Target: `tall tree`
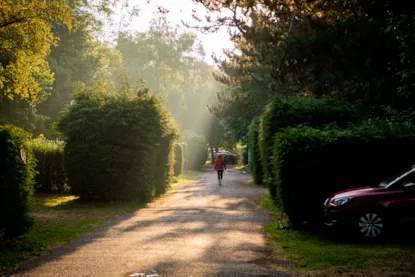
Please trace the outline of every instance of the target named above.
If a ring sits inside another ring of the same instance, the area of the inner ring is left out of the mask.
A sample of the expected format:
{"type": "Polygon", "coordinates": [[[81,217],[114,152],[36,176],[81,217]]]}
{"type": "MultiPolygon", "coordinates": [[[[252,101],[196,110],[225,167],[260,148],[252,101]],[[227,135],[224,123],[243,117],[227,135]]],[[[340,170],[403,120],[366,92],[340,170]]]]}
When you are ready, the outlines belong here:
{"type": "Polygon", "coordinates": [[[210,1],[196,0],[204,5],[211,13],[222,12],[216,19],[210,15],[203,22],[200,17],[200,31],[213,31],[222,26],[230,26],[230,35],[238,50],[224,52],[227,57],[226,61],[217,61],[223,74],[216,78],[231,88],[220,97],[219,105],[212,108],[216,113],[236,125],[238,121],[248,121],[257,115],[269,101],[272,95],[288,98],[299,95],[303,96],[320,97],[326,96],[343,98],[351,102],[361,102],[373,116],[383,115],[385,106],[414,118],[413,108],[410,103],[415,102],[413,86],[415,80],[412,68],[413,58],[413,35],[410,31],[415,13],[415,3],[382,0],[348,1],[344,0],[330,1],[321,0],[309,1],[292,1],[284,0],[274,1],[256,0],[228,1],[216,0],[210,1]],[[251,112],[238,115],[237,111],[242,107],[251,112]],[[229,110],[233,111],[239,116],[229,117],[229,110]]]}
{"type": "Polygon", "coordinates": [[[219,83],[212,78],[213,68],[203,60],[205,55],[202,45],[197,42],[195,34],[187,32],[180,32],[177,27],[171,26],[164,16],[159,16],[153,20],[147,32],[132,34],[122,33],[117,40],[117,49],[122,53],[127,74],[130,83],[135,83],[140,80],[144,80],[146,85],[157,94],[163,97],[170,111],[183,129],[191,129],[200,134],[204,132],[208,122],[206,118],[209,114],[205,105],[216,103],[215,92],[220,90],[219,83]]]}
{"type": "Polygon", "coordinates": [[[58,1],[51,2],[34,0],[5,0],[0,3],[0,55],[1,59],[0,70],[0,86],[1,94],[11,99],[23,99],[33,105],[38,100],[44,84],[51,83],[53,77],[50,71],[46,58],[50,51],[51,45],[56,45],[57,39],[51,30],[51,22],[60,23],[69,27],[71,26],[71,10],[66,3],[58,1]]]}

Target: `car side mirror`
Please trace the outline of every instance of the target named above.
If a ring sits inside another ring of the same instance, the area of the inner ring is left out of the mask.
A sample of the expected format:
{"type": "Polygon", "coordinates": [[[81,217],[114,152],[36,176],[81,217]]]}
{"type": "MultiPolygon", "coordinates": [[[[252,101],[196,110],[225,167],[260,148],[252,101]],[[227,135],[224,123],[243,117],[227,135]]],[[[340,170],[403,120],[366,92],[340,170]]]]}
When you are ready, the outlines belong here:
{"type": "Polygon", "coordinates": [[[408,183],[404,184],[403,188],[405,192],[413,192],[415,189],[415,183],[409,182],[411,183],[408,183]]]}

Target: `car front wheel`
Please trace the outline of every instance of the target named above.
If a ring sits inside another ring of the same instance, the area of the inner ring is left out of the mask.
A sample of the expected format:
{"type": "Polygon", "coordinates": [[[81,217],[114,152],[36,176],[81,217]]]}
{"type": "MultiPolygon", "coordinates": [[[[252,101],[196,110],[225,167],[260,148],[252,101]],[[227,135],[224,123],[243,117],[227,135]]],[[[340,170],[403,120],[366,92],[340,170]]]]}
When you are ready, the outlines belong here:
{"type": "Polygon", "coordinates": [[[370,212],[365,212],[361,213],[358,217],[358,224],[357,228],[359,233],[361,237],[372,239],[381,237],[385,232],[385,219],[384,217],[381,213],[373,211],[368,211],[370,212]]]}

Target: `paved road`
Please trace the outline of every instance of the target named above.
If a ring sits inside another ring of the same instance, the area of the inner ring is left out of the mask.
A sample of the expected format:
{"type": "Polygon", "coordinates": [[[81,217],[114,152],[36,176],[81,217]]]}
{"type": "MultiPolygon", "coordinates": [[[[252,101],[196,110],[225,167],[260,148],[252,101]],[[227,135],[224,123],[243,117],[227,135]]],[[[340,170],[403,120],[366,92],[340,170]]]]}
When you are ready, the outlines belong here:
{"type": "Polygon", "coordinates": [[[56,249],[50,254],[26,263],[14,276],[46,277],[85,276],[113,277],[124,276],[158,276],[185,277],[189,276],[284,277],[290,275],[271,256],[271,250],[266,245],[265,238],[261,231],[262,227],[269,221],[268,216],[261,210],[257,208],[265,189],[246,184],[250,177],[248,173],[231,168],[224,177],[223,186],[218,186],[215,173],[207,172],[194,182],[180,186],[163,198],[136,212],[124,216],[97,230],[93,233],[76,240],[67,246],[56,249]]]}

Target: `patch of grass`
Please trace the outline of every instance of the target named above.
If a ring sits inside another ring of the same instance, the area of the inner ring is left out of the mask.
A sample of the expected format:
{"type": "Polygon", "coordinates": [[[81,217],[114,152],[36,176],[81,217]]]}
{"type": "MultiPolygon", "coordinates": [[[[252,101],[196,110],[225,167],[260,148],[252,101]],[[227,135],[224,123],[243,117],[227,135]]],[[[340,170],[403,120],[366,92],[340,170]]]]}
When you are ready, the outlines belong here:
{"type": "Polygon", "coordinates": [[[74,239],[82,235],[93,231],[96,227],[104,225],[108,221],[126,213],[136,210],[144,206],[136,202],[110,203],[97,203],[85,202],[75,196],[51,196],[44,195],[35,197],[32,207],[33,215],[35,218],[35,225],[24,235],[15,239],[0,241],[0,272],[7,271],[12,269],[21,262],[44,253],[49,250],[57,246],[65,244],[74,239]]]}
{"type": "Polygon", "coordinates": [[[75,200],[80,199],[78,198],[80,197],[71,195],[72,196],[65,196],[55,197],[49,198],[45,200],[43,206],[46,207],[50,207],[50,208],[66,204],[75,200]]]}
{"type": "Polygon", "coordinates": [[[272,244],[274,248],[281,250],[285,258],[296,262],[296,266],[302,268],[306,268],[310,270],[322,270],[334,267],[346,266],[355,268],[371,266],[374,264],[384,264],[384,261],[392,259],[398,264],[404,264],[408,262],[415,253],[415,248],[414,244],[407,245],[396,243],[381,243],[377,244],[359,243],[350,238],[350,234],[336,234],[330,233],[324,230],[314,231],[301,230],[282,228],[287,223],[286,218],[274,205],[269,195],[265,195],[261,207],[269,211],[272,222],[265,227],[264,231],[270,235],[272,244]],[[348,236],[347,240],[340,236],[348,236]]]}

